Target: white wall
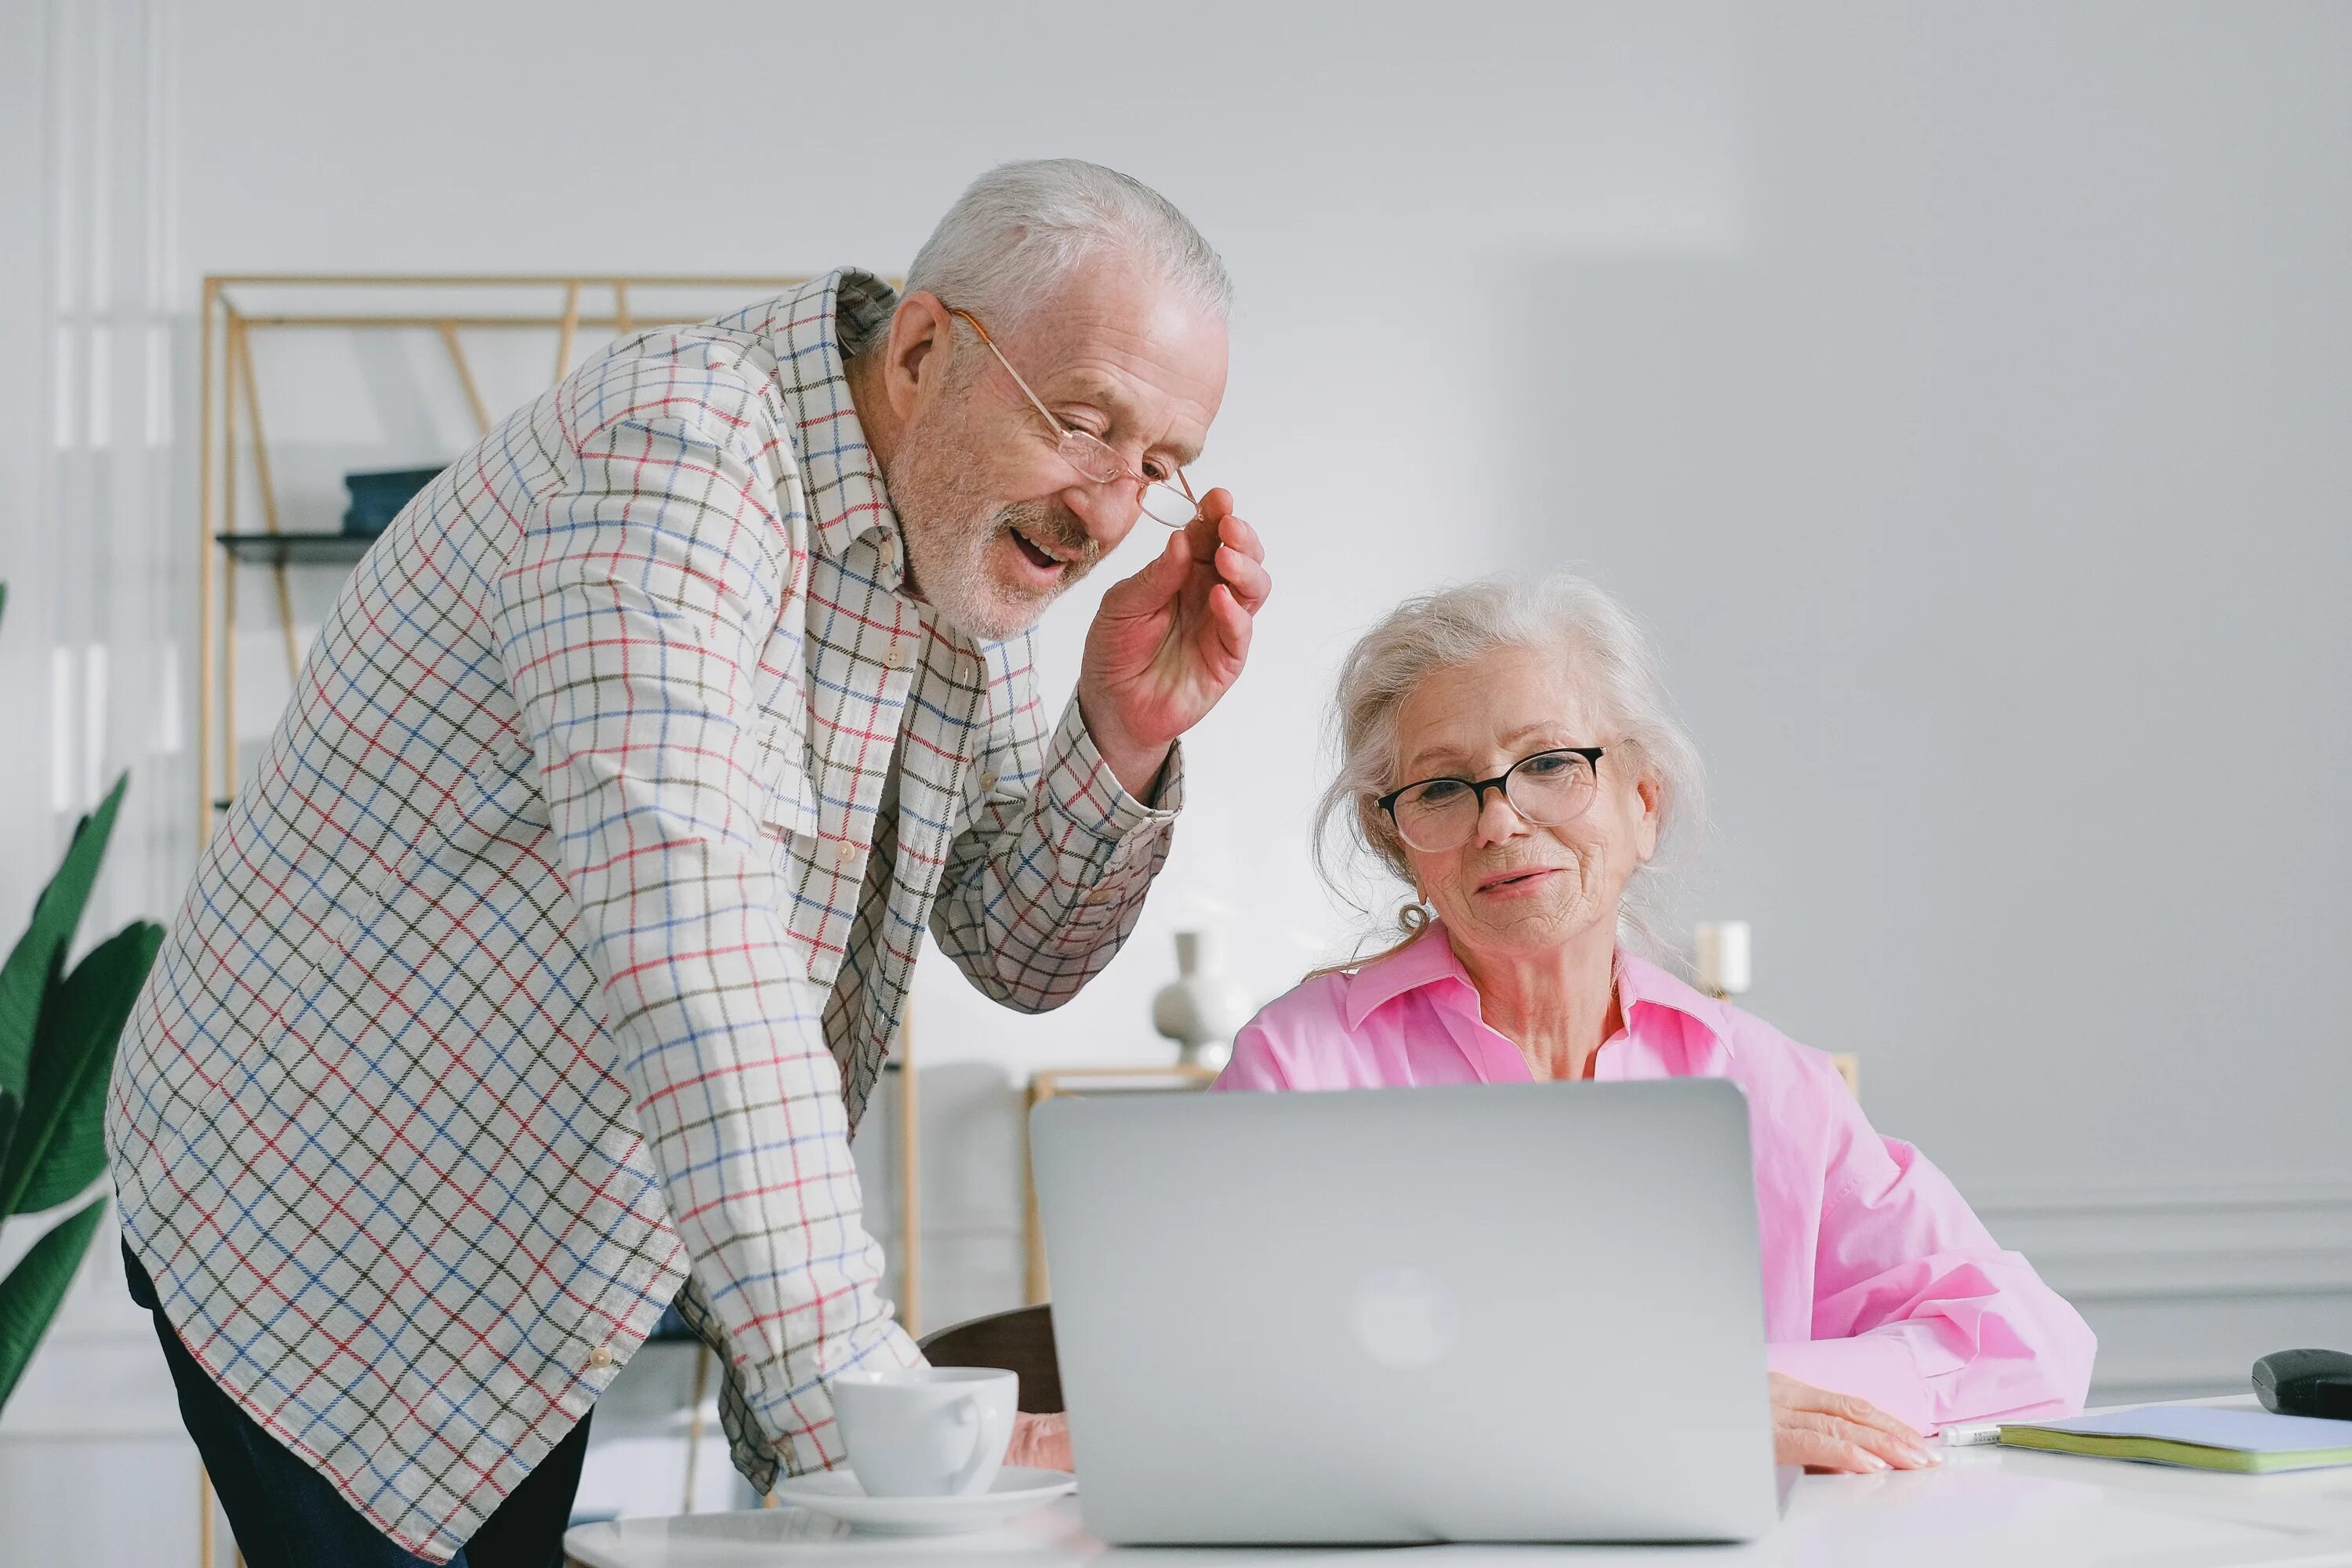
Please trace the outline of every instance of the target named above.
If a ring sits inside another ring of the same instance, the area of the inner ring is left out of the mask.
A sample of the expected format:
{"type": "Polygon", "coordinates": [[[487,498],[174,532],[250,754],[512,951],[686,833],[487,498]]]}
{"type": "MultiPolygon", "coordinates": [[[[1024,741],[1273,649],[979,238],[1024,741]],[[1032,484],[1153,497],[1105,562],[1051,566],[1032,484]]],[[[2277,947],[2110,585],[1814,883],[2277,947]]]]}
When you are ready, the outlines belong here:
{"type": "Polygon", "coordinates": [[[2352,13],[2340,8],[1949,7],[1791,12],[1752,37],[1741,79],[1748,230],[1736,255],[1674,259],[1533,256],[1513,266],[1486,342],[1510,443],[1517,563],[1585,557],[1656,622],[1720,787],[1707,901],[1759,923],[1760,1008],[1804,1040],[1864,1054],[1866,1103],[1883,1126],[1921,1142],[2083,1305],[2105,1337],[2099,1385],[2115,1395],[2231,1380],[2283,1335],[2352,1341],[2352,1152],[2338,1131],[2352,1074],[2335,986],[2352,932],[2352,846],[2344,830],[2352,711],[2352,312],[2344,308],[2352,224],[2352,13]]]}
{"type": "MultiPolygon", "coordinates": [[[[206,270],[900,268],[961,181],[1000,158],[1075,153],[1132,171],[1183,205],[1223,249],[1238,280],[1232,391],[1201,470],[1265,530],[1279,585],[1245,683],[1189,745],[1194,802],[1136,942],[1084,998],[1045,1020],[992,1011],[935,963],[919,979],[932,1320],[1010,1302],[1018,1279],[1014,1075],[1036,1064],[1153,1058],[1144,1011],[1180,925],[1222,924],[1251,986],[1273,994],[1349,929],[1307,876],[1303,840],[1322,689],[1352,631],[1432,579],[1582,562],[1657,626],[1713,773],[1719,828],[1689,909],[1758,923],[1759,1011],[1820,1047],[1861,1052],[1871,1114],[1941,1161],[2103,1330],[2102,1387],[2119,1394],[2213,1385],[2288,1340],[2352,1340],[2352,1054],[2333,990],[2352,936],[2345,833],[2352,334],[2352,10],[2314,5],[1842,7],[1193,5],[1179,16],[1070,5],[844,7],[716,0],[675,29],[634,5],[421,3],[372,11],[248,0],[116,1],[169,23],[166,294],[184,313],[206,270]]],[[[1045,669],[1066,689],[1087,610],[1074,603],[1048,622],[1045,669]]],[[[112,731],[123,761],[163,768],[154,723],[112,731]]],[[[154,601],[163,628],[188,637],[187,594],[154,601]]],[[[189,846],[159,842],[152,876],[175,880],[189,846]]]]}

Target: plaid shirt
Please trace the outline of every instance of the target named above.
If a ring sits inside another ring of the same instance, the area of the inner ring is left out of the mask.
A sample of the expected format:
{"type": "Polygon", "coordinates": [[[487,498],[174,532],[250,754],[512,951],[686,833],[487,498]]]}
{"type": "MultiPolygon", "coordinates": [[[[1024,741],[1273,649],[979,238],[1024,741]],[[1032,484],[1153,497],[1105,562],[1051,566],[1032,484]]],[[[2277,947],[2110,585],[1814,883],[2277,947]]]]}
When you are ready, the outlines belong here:
{"type": "Polygon", "coordinates": [[[721,1352],[738,1463],[758,1482],[840,1458],[824,1380],[846,1368],[917,1362],[881,1291],[884,1257],[865,1228],[848,1139],[889,1048],[925,926],[982,992],[1028,1011],[1063,1003],[1115,954],[1168,850],[1181,771],[1172,759],[1155,810],[1122,792],[1071,707],[1046,733],[1027,637],[979,646],[941,626],[905,590],[899,529],[851,404],[835,336],[896,302],[871,276],[844,271],[729,318],[624,342],[510,417],[438,479],[372,549],[326,620],[266,752],[215,835],[128,1031],[111,1089],[110,1131],[125,1230],[189,1352],[254,1416],[404,1548],[444,1561],[590,1407],[688,1279],[687,1314],[721,1352]]]}

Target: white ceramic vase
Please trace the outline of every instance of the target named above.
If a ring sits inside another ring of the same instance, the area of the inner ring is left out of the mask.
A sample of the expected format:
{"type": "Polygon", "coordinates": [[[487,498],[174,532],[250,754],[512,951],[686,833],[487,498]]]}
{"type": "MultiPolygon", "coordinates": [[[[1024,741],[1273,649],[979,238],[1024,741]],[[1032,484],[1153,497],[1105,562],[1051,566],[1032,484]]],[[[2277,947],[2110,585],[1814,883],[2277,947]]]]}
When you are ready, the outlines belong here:
{"type": "Polygon", "coordinates": [[[1225,973],[1215,932],[1181,931],[1174,935],[1180,976],[1155,994],[1150,1016],[1156,1031],[1178,1044],[1181,1062],[1220,1069],[1230,1058],[1233,1037],[1253,1014],[1247,994],[1225,973]]]}

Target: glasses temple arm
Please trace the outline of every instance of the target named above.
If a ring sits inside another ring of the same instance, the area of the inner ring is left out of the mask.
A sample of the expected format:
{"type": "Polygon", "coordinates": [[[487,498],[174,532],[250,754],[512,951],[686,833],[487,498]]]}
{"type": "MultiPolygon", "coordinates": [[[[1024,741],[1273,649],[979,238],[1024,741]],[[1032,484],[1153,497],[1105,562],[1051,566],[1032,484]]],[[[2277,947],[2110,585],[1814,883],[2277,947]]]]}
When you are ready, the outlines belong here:
{"type": "Polygon", "coordinates": [[[969,311],[956,308],[950,308],[950,315],[962,319],[971,325],[982,342],[998,361],[1035,411],[1044,418],[1058,436],[1066,433],[1066,428],[1045,406],[1001,352],[979,320],[969,311]]]}

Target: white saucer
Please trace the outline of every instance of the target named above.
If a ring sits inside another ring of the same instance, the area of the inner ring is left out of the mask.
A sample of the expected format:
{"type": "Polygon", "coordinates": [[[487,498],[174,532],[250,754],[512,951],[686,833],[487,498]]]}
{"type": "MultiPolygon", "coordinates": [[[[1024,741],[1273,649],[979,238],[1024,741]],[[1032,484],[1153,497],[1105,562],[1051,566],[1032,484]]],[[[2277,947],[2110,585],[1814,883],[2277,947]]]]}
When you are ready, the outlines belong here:
{"type": "Polygon", "coordinates": [[[902,1535],[951,1534],[994,1528],[1019,1515],[1076,1490],[1076,1479],[1066,1470],[1006,1467],[995,1476],[989,1491],[965,1496],[870,1497],[850,1471],[845,1468],[778,1480],[773,1489],[780,1501],[844,1521],[861,1531],[902,1535]]]}

